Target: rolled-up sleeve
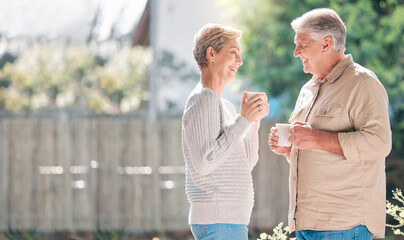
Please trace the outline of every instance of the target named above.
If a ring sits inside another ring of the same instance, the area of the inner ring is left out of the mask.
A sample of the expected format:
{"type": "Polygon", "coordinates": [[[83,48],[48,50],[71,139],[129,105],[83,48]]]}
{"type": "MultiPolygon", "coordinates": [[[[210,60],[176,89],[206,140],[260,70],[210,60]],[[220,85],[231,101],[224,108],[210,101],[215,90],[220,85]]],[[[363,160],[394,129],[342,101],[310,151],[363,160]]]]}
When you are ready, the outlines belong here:
{"type": "Polygon", "coordinates": [[[338,133],[338,138],[346,159],[351,161],[384,159],[389,153],[391,149],[391,132],[388,111],[388,97],[386,92],[381,83],[370,75],[365,75],[356,90],[354,102],[349,112],[351,121],[355,127],[355,131],[351,132],[342,132],[338,133]]]}

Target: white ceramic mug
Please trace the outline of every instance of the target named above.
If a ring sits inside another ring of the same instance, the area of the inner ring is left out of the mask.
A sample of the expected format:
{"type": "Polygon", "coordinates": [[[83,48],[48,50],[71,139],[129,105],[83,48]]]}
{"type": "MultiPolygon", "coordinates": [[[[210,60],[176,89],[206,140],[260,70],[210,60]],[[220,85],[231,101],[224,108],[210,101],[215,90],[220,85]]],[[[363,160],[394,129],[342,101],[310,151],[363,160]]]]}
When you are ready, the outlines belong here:
{"type": "Polygon", "coordinates": [[[289,137],[289,132],[290,124],[280,123],[276,123],[276,127],[277,131],[276,134],[278,137],[278,146],[291,146],[291,144],[288,139],[289,137]]]}
{"type": "Polygon", "coordinates": [[[265,94],[266,96],[266,93],[262,92],[246,92],[247,96],[247,101],[255,96],[255,95],[260,94],[265,94]]]}

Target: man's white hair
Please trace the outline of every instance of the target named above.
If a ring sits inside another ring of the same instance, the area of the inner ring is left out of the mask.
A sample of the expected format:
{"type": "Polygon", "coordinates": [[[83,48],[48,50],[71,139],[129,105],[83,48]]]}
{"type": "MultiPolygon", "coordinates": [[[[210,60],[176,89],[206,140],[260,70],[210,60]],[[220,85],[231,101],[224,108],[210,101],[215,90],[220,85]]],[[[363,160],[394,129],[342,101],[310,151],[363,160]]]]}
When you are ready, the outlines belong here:
{"type": "Polygon", "coordinates": [[[332,50],[335,52],[345,52],[346,33],[346,29],[345,25],[339,16],[334,10],[326,8],[318,8],[310,11],[297,18],[290,23],[292,27],[296,33],[305,33],[309,35],[316,41],[320,41],[329,35],[332,38],[333,42],[332,50]]]}

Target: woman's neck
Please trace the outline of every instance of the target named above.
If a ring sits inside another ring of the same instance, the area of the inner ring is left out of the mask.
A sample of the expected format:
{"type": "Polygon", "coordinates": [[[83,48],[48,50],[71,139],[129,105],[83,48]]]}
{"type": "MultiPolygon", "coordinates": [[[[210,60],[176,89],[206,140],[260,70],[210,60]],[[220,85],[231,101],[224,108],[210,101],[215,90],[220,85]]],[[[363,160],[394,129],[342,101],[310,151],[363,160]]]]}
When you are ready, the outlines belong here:
{"type": "Polygon", "coordinates": [[[212,90],[214,92],[220,97],[224,89],[226,83],[216,76],[215,76],[208,71],[201,71],[201,81],[202,85],[204,88],[208,88],[212,90]]]}

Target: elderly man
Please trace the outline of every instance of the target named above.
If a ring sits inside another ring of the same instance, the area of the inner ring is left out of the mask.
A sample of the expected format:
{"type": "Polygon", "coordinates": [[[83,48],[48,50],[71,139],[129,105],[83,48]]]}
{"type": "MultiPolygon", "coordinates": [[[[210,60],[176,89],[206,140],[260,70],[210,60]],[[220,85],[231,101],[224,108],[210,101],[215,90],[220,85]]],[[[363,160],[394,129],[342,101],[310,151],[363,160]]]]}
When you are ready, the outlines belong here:
{"type": "Polygon", "coordinates": [[[330,9],[315,9],[294,20],[291,25],[295,32],[295,47],[294,56],[301,58],[304,72],[313,74],[312,79],[303,86],[290,119],[291,124],[289,140],[293,143],[291,147],[282,147],[277,145],[276,127],[271,129],[268,142],[271,150],[277,154],[285,155],[290,164],[289,189],[290,193],[289,224],[291,230],[296,230],[297,239],[365,239],[380,238],[384,236],[385,222],[385,158],[391,150],[391,133],[388,112],[388,97],[383,86],[373,72],[353,62],[352,55],[344,55],[346,27],[336,12],[330,9]]]}

